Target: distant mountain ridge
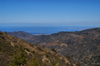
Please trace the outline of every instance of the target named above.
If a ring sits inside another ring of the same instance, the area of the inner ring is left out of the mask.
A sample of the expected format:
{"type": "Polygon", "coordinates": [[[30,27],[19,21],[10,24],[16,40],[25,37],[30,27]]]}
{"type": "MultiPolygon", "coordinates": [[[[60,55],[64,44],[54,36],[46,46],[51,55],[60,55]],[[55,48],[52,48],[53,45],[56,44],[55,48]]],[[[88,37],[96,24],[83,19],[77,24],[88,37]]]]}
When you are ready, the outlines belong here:
{"type": "Polygon", "coordinates": [[[12,35],[21,39],[23,39],[27,41],[32,40],[30,39],[34,37],[35,36],[31,34],[23,31],[19,31],[17,32],[7,32],[7,34],[12,35]]]}
{"type": "Polygon", "coordinates": [[[69,56],[73,57],[70,59],[74,60],[78,60],[81,61],[84,66],[96,66],[98,63],[100,66],[100,61],[99,63],[100,59],[100,28],[91,28],[93,29],[88,29],[80,31],[72,32],[62,32],[56,33],[49,35],[45,35],[35,36],[32,38],[30,39],[32,40],[26,40],[32,43],[39,44],[37,45],[42,45],[48,48],[55,48],[56,50],[56,51],[65,56],[69,56]]]}

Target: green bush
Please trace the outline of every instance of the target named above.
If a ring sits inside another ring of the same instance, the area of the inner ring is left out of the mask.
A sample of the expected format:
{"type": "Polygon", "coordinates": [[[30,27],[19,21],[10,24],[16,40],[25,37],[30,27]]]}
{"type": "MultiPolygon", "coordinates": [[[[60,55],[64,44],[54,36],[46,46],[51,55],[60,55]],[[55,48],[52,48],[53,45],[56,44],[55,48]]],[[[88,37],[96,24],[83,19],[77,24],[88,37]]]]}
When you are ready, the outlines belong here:
{"type": "Polygon", "coordinates": [[[56,61],[52,60],[54,61],[51,61],[52,65],[55,66],[56,65],[56,61]]]}
{"type": "Polygon", "coordinates": [[[26,64],[26,60],[24,54],[25,56],[25,53],[21,44],[19,47],[18,55],[15,55],[14,53],[13,58],[13,62],[10,63],[11,66],[21,66],[26,64]]]}
{"type": "Polygon", "coordinates": [[[30,61],[30,66],[41,66],[39,60],[35,60],[37,59],[33,56],[33,57],[30,61]]]}

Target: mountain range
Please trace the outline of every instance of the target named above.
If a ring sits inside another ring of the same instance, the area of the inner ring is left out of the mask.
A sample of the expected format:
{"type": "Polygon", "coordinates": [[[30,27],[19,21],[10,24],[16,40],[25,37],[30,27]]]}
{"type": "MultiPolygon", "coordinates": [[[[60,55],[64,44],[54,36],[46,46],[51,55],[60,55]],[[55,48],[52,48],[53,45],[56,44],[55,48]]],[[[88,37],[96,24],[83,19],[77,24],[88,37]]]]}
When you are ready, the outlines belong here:
{"type": "Polygon", "coordinates": [[[41,35],[37,36],[31,35],[31,37],[28,36],[28,33],[22,32],[24,33],[20,32],[18,33],[20,34],[15,34],[17,33],[19,32],[8,32],[8,34],[18,37],[32,43],[36,43],[35,44],[43,46],[49,48],[49,49],[54,48],[56,51],[64,56],[69,56],[72,58],[70,59],[78,62],[82,62],[80,63],[84,66],[99,66],[100,64],[100,28],[91,28],[93,29],[88,29],[80,31],[72,32],[62,32],[64,31],[57,33],[56,33],[49,35],[41,35]],[[27,36],[29,37],[26,37],[27,36]]]}

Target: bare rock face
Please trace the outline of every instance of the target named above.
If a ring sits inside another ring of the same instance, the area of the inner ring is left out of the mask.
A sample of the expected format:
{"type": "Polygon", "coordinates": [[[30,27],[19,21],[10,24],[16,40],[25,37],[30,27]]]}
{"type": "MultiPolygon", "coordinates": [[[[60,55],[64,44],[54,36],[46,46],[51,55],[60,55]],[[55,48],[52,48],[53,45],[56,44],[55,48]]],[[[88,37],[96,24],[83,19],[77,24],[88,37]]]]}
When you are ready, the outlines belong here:
{"type": "Polygon", "coordinates": [[[15,47],[14,43],[12,42],[11,41],[11,46],[15,47]]]}
{"type": "Polygon", "coordinates": [[[49,65],[50,61],[50,60],[44,56],[43,57],[42,62],[44,63],[48,63],[49,65]]]}

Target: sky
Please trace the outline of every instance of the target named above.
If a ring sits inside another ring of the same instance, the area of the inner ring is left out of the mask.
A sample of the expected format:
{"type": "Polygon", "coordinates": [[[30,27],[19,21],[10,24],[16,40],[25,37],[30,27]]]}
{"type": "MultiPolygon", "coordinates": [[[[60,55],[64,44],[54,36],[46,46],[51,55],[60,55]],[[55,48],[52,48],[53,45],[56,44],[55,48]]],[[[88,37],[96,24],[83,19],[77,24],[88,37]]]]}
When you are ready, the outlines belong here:
{"type": "Polygon", "coordinates": [[[0,0],[0,26],[11,26],[9,25],[17,26],[53,26],[51,25],[57,26],[55,25],[60,26],[93,26],[100,27],[100,0],[0,0]]]}

